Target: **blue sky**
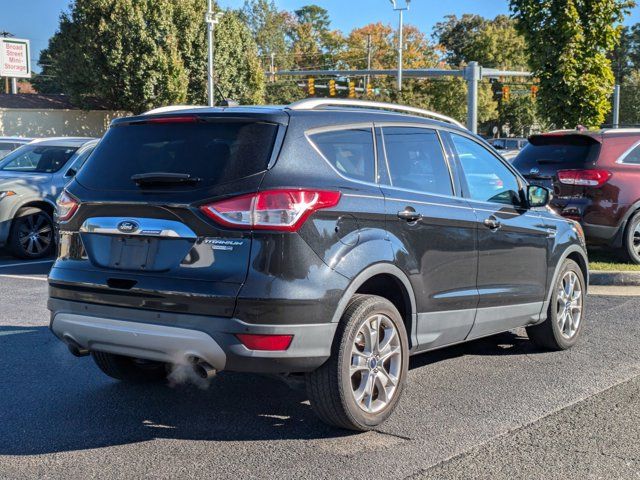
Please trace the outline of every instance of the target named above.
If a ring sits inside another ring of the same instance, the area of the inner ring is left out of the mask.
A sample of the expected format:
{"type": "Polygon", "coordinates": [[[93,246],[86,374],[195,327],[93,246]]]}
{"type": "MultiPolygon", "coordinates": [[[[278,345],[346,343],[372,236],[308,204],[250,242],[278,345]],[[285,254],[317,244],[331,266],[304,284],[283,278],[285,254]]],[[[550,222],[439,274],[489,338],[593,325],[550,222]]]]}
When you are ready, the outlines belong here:
{"type": "MultiPolygon", "coordinates": [[[[68,7],[69,0],[32,0],[21,2],[13,0],[0,0],[0,31],[6,30],[21,38],[29,38],[32,43],[32,58],[34,69],[40,50],[46,46],[49,38],[56,30],[60,12],[68,7]],[[25,8],[28,2],[28,13],[25,8]]],[[[395,25],[397,21],[397,14],[393,13],[389,0],[276,0],[277,5],[283,9],[292,10],[306,4],[315,3],[327,9],[333,22],[332,26],[345,32],[355,27],[378,21],[395,25]]],[[[448,14],[476,13],[489,18],[502,13],[508,13],[508,0],[413,0],[405,21],[416,25],[424,31],[431,31],[432,26],[448,14]]],[[[625,23],[640,23],[640,7],[636,7],[625,23]]],[[[243,4],[243,0],[220,0],[221,6],[236,8],[243,4]]]]}

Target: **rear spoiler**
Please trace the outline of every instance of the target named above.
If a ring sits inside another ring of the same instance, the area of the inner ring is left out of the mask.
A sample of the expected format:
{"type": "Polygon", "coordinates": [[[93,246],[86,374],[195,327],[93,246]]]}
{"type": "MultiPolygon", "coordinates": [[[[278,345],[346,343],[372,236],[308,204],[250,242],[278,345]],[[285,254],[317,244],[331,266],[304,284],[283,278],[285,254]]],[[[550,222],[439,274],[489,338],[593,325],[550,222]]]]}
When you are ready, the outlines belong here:
{"type": "Polygon", "coordinates": [[[596,136],[577,133],[549,133],[545,134],[533,135],[528,139],[530,143],[535,146],[556,145],[568,145],[585,146],[601,144],[602,140],[596,136]]]}

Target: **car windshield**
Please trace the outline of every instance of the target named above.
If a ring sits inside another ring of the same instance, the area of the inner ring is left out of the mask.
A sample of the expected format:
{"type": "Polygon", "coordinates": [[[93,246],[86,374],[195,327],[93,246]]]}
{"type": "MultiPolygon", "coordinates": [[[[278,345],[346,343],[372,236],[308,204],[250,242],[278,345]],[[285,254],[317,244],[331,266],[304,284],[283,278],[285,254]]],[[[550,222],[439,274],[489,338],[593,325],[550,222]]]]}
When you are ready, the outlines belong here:
{"type": "Polygon", "coordinates": [[[11,152],[19,146],[18,144],[10,142],[0,142],[0,159],[4,158],[5,157],[11,152]]]}
{"type": "Polygon", "coordinates": [[[26,145],[7,155],[3,160],[3,165],[2,170],[6,171],[30,173],[54,173],[60,170],[69,160],[77,150],[78,147],[60,146],[26,145]]]}

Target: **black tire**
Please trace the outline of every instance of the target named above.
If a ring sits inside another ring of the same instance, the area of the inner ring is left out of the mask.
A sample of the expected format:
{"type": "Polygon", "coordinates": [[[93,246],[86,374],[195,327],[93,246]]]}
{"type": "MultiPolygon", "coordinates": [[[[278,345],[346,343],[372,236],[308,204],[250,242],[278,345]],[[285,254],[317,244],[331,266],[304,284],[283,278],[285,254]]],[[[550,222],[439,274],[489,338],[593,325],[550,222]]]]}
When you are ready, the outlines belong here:
{"type": "Polygon", "coordinates": [[[129,357],[112,354],[98,351],[93,351],[91,354],[94,361],[103,373],[112,378],[126,382],[137,383],[156,382],[165,380],[168,373],[167,365],[163,363],[136,359],[129,357]]]}
{"type": "Polygon", "coordinates": [[[585,292],[586,292],[584,275],[577,263],[572,260],[566,259],[563,264],[553,287],[551,298],[547,313],[547,319],[542,323],[538,325],[527,327],[527,333],[531,341],[538,347],[544,349],[553,351],[566,350],[574,346],[578,340],[584,324],[585,312],[585,292]],[[573,272],[577,278],[582,293],[581,310],[581,316],[577,328],[570,338],[562,334],[559,322],[560,317],[558,313],[559,305],[559,292],[564,278],[569,272],[573,272]]]}
{"type": "Polygon", "coordinates": [[[13,219],[7,245],[9,252],[16,257],[24,259],[38,259],[48,257],[53,253],[55,245],[54,226],[50,215],[46,212],[42,210],[34,208],[29,208],[18,211],[15,218],[13,219]]]}
{"type": "Polygon", "coordinates": [[[624,255],[624,259],[636,264],[640,264],[640,228],[640,212],[636,212],[631,218],[627,224],[624,235],[622,251],[624,255]]]}
{"type": "Polygon", "coordinates": [[[371,295],[356,295],[346,310],[338,326],[332,347],[331,357],[326,363],[306,377],[307,390],[313,409],[323,422],[339,428],[358,431],[368,431],[383,423],[394,411],[401,397],[407,377],[409,352],[407,333],[401,316],[393,304],[384,298],[371,295]],[[400,357],[399,370],[395,392],[384,408],[376,413],[368,413],[357,404],[353,394],[352,377],[349,372],[352,360],[352,349],[359,330],[372,315],[382,315],[393,323],[399,338],[400,357]]]}

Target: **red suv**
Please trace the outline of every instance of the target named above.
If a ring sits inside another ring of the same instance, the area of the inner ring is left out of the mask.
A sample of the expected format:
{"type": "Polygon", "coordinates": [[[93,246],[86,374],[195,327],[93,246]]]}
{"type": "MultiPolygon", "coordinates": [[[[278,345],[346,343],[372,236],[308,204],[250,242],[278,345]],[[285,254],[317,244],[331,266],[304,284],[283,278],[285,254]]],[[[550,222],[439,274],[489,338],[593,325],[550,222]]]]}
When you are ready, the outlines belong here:
{"type": "Polygon", "coordinates": [[[621,249],[633,263],[640,264],[640,129],[609,129],[596,131],[563,131],[531,136],[530,142],[512,163],[530,183],[544,186],[553,190],[554,194],[551,206],[563,216],[580,222],[584,229],[588,244],[621,249]]]}

